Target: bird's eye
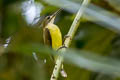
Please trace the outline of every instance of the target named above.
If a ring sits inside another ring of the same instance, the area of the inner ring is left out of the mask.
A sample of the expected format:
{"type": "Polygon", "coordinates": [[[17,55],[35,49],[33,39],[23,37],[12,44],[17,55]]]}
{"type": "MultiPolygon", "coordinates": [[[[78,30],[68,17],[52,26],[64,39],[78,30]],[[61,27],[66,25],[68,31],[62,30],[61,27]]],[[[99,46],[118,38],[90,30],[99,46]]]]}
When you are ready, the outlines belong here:
{"type": "Polygon", "coordinates": [[[47,19],[50,19],[50,16],[48,16],[47,19]]]}

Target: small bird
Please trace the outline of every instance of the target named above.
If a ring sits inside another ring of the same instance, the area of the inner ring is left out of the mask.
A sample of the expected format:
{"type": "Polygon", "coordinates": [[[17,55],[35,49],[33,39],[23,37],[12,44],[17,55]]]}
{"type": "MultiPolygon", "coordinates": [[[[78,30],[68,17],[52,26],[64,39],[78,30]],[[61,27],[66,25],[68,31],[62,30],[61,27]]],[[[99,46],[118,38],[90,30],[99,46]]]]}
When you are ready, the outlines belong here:
{"type": "Polygon", "coordinates": [[[63,9],[59,9],[59,10],[55,12],[55,13],[51,15],[46,17],[43,22],[43,36],[44,42],[45,44],[50,46],[55,50],[56,50],[62,46],[62,35],[60,30],[58,26],[54,24],[54,22],[56,15],[63,9]]]}
{"type": "MultiPolygon", "coordinates": [[[[63,9],[60,9],[51,15],[46,17],[43,22],[42,27],[43,25],[43,37],[45,45],[47,45],[51,47],[53,47],[51,48],[57,51],[61,46],[62,48],[62,41],[63,43],[62,39],[62,35],[60,30],[58,26],[54,24],[54,19],[55,21],[56,15],[63,9]]],[[[68,76],[67,75],[63,68],[63,64],[61,70],[61,75],[64,77],[68,76]]],[[[52,56],[53,60],[55,61],[56,56],[52,56]]]]}

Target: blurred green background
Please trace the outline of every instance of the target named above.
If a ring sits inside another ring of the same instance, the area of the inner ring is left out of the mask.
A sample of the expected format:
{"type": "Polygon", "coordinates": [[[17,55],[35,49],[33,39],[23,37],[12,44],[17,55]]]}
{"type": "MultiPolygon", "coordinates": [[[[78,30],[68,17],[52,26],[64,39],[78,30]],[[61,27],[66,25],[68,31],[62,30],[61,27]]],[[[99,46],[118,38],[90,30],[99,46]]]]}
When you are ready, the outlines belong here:
{"type": "MultiPolygon", "coordinates": [[[[54,52],[51,48],[44,46],[43,41],[42,30],[37,24],[41,21],[43,17],[49,15],[53,13],[60,8],[62,7],[58,5],[63,3],[59,3],[60,0],[55,0],[59,2],[57,3],[51,1],[53,0],[35,0],[37,1],[31,0],[0,0],[0,80],[50,80],[50,76],[51,76],[54,65],[54,63],[50,58],[49,54],[52,52],[54,53],[54,52]],[[38,58],[38,63],[34,58],[32,53],[34,52],[37,54],[38,58]]],[[[81,22],[79,27],[74,38],[73,38],[71,46],[70,44],[70,49],[74,49],[78,51],[83,50],[89,52],[90,57],[92,53],[96,55],[107,57],[119,60],[120,54],[120,38],[119,33],[120,29],[117,25],[120,19],[119,14],[120,16],[120,10],[118,6],[119,0],[91,0],[90,5],[92,5],[97,6],[95,7],[88,6],[89,10],[85,15],[84,13],[82,19],[81,17],[81,22]],[[101,8],[99,14],[99,15],[106,16],[104,17],[99,16],[95,17],[97,8],[98,7],[101,8]],[[118,20],[118,22],[114,23],[114,20],[118,20]],[[90,10],[94,11],[94,13],[91,13],[90,10]],[[103,24],[101,21],[103,20],[102,21],[107,24],[103,24]],[[97,21],[97,17],[100,17],[98,20],[97,21]],[[107,18],[108,22],[105,20],[107,18]],[[89,15],[92,14],[92,16],[89,15]]],[[[68,76],[67,78],[64,78],[60,76],[58,80],[119,80],[119,76],[115,76],[119,74],[120,73],[116,73],[116,75],[112,75],[111,73],[106,74],[106,73],[95,70],[91,70],[83,67],[79,67],[74,64],[70,63],[67,63],[67,61],[65,61],[64,66],[68,76]]],[[[56,18],[55,22],[59,27],[62,33],[62,37],[64,38],[64,37],[67,33],[75,17],[76,13],[74,6],[67,6],[70,4],[64,1],[69,1],[72,5],[72,3],[76,4],[76,6],[82,2],[81,0],[62,0],[60,1],[67,5],[63,5],[63,10],[56,18]]],[[[74,53],[77,54],[84,54],[82,53],[74,53]]]]}

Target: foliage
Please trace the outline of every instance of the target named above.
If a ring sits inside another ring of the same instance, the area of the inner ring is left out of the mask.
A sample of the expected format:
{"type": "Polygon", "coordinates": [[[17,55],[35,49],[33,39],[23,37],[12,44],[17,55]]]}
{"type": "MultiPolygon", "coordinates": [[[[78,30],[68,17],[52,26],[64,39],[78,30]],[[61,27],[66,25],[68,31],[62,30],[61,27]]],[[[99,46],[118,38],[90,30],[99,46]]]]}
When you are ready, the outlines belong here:
{"type": "MultiPolygon", "coordinates": [[[[98,13],[103,16],[97,16],[97,19],[95,14],[98,12],[95,10],[99,8],[91,7],[88,8],[91,9],[87,12],[87,10],[85,14],[82,18],[78,29],[76,34],[70,46],[70,51],[68,48],[68,52],[66,52],[64,64],[65,70],[66,71],[68,75],[67,80],[119,80],[120,72],[119,68],[117,67],[120,67],[119,63],[120,43],[120,39],[119,32],[120,30],[118,26],[120,18],[119,16],[119,12],[118,7],[116,10],[116,6],[112,6],[115,5],[109,2],[113,0],[106,1],[108,0],[106,0],[103,6],[102,2],[104,1],[98,0],[91,0],[93,1],[89,4],[102,8],[100,12],[98,13]],[[90,10],[94,11],[92,18],[90,14],[90,10]],[[85,63],[79,60],[87,61],[85,63]],[[113,24],[115,20],[116,24],[113,24]],[[109,6],[104,6],[104,5],[108,5],[109,6]],[[102,17],[105,16],[104,18],[102,17]],[[107,20],[109,21],[104,21],[107,20]],[[72,57],[75,56],[77,57],[72,57]],[[111,67],[108,66],[110,65],[111,67]]],[[[21,3],[26,1],[20,0],[0,0],[0,80],[49,80],[54,66],[54,63],[49,56],[49,54],[53,54],[55,55],[58,53],[54,51],[49,47],[44,45],[43,43],[42,28],[37,28],[39,27],[38,25],[28,24],[25,18],[26,15],[23,15],[24,11],[21,8],[21,3]],[[38,57],[38,61],[35,60],[33,56],[32,52],[36,53],[38,57]],[[8,44],[7,48],[4,46],[8,44]],[[8,40],[10,37],[10,43],[8,40]]],[[[65,7],[63,11],[58,15],[55,21],[55,22],[59,27],[62,33],[62,37],[64,38],[64,37],[67,33],[73,21],[76,11],[71,9],[75,7],[71,5],[70,9],[69,9],[65,7]]],[[[51,0],[36,0],[38,1],[30,0],[37,4],[44,6],[42,8],[38,8],[42,12],[38,15],[43,16],[45,16],[54,13],[57,9],[61,8],[60,3],[55,4],[55,2],[52,2],[53,4],[46,2],[51,0]]],[[[67,1],[71,1],[71,3],[79,4],[79,0],[65,0],[67,1]]],[[[58,80],[63,80],[66,78],[64,78],[60,76],[58,80]]],[[[32,16],[32,12],[30,15],[32,16]]],[[[42,17],[39,18],[42,19],[42,17]]]]}

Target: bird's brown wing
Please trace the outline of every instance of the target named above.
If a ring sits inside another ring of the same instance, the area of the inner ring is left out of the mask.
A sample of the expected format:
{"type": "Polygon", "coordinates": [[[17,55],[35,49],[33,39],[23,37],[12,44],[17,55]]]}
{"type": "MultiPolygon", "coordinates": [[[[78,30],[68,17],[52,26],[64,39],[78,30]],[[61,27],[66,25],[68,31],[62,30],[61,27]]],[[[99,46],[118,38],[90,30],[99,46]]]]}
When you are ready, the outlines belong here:
{"type": "MultiPolygon", "coordinates": [[[[48,28],[45,28],[43,35],[44,39],[44,44],[49,46],[52,47],[52,41],[50,33],[48,28]]],[[[52,55],[50,56],[53,61],[55,61],[54,56],[52,55]]]]}
{"type": "Polygon", "coordinates": [[[45,28],[44,31],[43,35],[44,39],[44,44],[49,46],[52,47],[52,41],[50,33],[48,28],[45,28]]]}

